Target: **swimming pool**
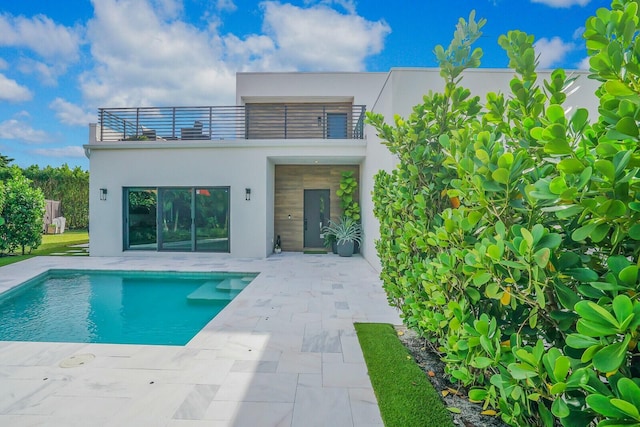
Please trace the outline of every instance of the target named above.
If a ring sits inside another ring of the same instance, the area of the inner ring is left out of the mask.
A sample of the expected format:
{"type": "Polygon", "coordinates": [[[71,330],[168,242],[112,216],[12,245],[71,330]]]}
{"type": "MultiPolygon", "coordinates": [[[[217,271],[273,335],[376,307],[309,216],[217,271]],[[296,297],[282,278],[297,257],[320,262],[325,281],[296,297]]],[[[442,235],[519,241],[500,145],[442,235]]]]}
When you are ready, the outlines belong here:
{"type": "Polygon", "coordinates": [[[48,272],[0,295],[0,340],[10,341],[63,342],[174,345],[184,345],[192,338],[256,277],[257,273],[197,273],[85,270],[49,270],[48,272]]]}

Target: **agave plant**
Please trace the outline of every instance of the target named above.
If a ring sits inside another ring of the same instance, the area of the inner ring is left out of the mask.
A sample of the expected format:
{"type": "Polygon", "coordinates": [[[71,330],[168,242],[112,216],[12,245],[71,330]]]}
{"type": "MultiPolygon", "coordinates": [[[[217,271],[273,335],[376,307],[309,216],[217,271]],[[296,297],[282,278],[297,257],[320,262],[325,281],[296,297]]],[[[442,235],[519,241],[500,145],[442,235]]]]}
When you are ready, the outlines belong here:
{"type": "Polygon", "coordinates": [[[351,242],[356,242],[360,244],[362,241],[362,229],[360,223],[350,217],[342,216],[335,222],[330,220],[328,225],[323,228],[324,233],[335,237],[337,244],[341,244],[351,242]]]}

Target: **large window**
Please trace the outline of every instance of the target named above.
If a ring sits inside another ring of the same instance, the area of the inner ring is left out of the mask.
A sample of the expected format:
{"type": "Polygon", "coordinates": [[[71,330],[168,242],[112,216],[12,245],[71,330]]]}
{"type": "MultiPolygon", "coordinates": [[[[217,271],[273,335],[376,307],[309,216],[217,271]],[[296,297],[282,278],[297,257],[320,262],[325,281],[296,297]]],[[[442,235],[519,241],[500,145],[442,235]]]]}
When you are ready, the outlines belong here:
{"type": "Polygon", "coordinates": [[[162,187],[160,188],[127,188],[124,193],[126,210],[125,215],[124,245],[125,249],[172,251],[230,252],[229,235],[229,187],[162,187]]]}

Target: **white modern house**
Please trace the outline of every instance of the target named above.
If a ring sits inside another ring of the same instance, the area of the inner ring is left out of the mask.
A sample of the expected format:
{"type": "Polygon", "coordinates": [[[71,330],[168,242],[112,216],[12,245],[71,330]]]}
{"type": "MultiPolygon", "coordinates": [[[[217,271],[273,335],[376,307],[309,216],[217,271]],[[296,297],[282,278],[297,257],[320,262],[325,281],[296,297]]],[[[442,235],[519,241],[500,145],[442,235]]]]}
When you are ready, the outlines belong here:
{"type": "MultiPolygon", "coordinates": [[[[236,106],[100,108],[98,123],[90,125],[89,142],[84,147],[90,162],[90,231],[92,256],[155,255],[161,252],[200,252],[221,253],[236,257],[262,258],[272,254],[275,240],[279,235],[283,251],[298,251],[322,247],[321,226],[341,214],[339,200],[335,194],[343,171],[353,171],[358,178],[364,240],[360,253],[375,267],[380,267],[373,243],[379,234],[371,199],[374,175],[381,169],[392,170],[396,161],[376,136],[374,129],[364,123],[365,111],[380,112],[391,122],[394,115],[407,116],[429,91],[442,91],[443,82],[438,69],[394,69],[386,73],[237,73],[236,106]]],[[[462,85],[481,97],[488,92],[508,93],[513,71],[505,69],[477,69],[466,72],[462,85]]],[[[597,117],[596,81],[587,79],[586,72],[573,72],[578,78],[568,90],[567,109],[588,108],[591,118],[597,117]]],[[[549,72],[539,72],[539,81],[548,77],[549,72]]]]}

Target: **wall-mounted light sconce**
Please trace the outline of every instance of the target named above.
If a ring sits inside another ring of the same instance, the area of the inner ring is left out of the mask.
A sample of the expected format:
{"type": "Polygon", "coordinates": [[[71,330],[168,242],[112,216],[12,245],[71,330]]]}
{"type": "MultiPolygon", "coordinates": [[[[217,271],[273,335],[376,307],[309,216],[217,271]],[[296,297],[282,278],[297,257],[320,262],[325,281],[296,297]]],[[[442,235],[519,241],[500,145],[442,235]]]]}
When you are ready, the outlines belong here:
{"type": "Polygon", "coordinates": [[[107,189],[105,188],[100,188],[99,193],[100,191],[100,200],[105,201],[107,200],[107,189]]]}
{"type": "Polygon", "coordinates": [[[245,199],[246,201],[250,201],[251,199],[251,190],[250,188],[246,188],[245,191],[245,199]]]}

